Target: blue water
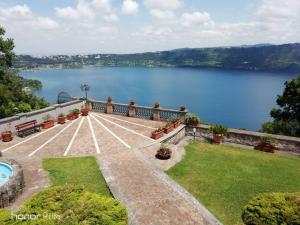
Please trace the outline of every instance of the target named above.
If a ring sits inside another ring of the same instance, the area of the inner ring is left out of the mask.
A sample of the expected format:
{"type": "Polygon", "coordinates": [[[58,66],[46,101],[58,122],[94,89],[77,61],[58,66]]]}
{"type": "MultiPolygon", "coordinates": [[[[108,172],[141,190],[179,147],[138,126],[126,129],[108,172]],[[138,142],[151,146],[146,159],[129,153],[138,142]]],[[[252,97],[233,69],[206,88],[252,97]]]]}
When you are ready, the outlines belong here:
{"type": "Polygon", "coordinates": [[[276,106],[276,96],[284,91],[284,82],[295,77],[295,74],[262,72],[209,69],[179,68],[138,68],[106,67],[86,67],[81,69],[55,69],[42,71],[28,72],[22,72],[21,75],[27,78],[38,79],[42,81],[44,86],[37,94],[44,97],[52,103],[56,101],[57,95],[60,91],[66,91],[75,96],[81,96],[85,95],[80,91],[80,84],[87,83],[91,85],[91,89],[89,93],[89,97],[102,100],[107,98],[107,96],[112,96],[115,102],[127,103],[131,98],[141,105],[153,105],[156,100],[160,102],[162,107],[173,108],[177,109],[182,105],[186,105],[191,112],[195,112],[204,120],[210,123],[220,123],[229,127],[240,128],[244,128],[252,130],[258,130],[262,123],[270,120],[269,111],[276,106]]]}
{"type": "Polygon", "coordinates": [[[12,175],[13,173],[12,169],[8,164],[4,163],[0,163],[0,186],[4,185],[9,179],[12,175]]]}

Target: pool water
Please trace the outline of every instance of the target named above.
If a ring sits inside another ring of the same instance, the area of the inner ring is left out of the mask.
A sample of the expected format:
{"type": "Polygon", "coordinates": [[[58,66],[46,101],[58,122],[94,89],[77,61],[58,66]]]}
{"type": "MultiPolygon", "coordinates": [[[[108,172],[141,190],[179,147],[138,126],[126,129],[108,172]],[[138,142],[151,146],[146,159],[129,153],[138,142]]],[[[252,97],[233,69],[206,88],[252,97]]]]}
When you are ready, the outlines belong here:
{"type": "Polygon", "coordinates": [[[0,186],[4,185],[10,178],[13,174],[13,170],[12,170],[11,166],[7,165],[9,164],[4,163],[0,163],[0,186]]]}

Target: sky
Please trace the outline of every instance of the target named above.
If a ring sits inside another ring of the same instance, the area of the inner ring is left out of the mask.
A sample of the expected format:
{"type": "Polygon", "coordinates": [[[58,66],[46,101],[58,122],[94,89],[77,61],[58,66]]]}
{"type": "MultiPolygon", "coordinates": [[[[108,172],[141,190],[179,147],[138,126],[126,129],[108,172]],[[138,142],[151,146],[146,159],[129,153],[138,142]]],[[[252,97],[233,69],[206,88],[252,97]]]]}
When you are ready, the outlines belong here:
{"type": "Polygon", "coordinates": [[[262,43],[269,43],[276,44],[300,42],[300,0],[157,0],[0,0],[0,25],[6,29],[6,37],[13,38],[16,46],[14,51],[18,54],[47,55],[62,54],[122,53],[132,53],[152,51],[158,51],[189,47],[192,48],[248,45],[262,43]]]}

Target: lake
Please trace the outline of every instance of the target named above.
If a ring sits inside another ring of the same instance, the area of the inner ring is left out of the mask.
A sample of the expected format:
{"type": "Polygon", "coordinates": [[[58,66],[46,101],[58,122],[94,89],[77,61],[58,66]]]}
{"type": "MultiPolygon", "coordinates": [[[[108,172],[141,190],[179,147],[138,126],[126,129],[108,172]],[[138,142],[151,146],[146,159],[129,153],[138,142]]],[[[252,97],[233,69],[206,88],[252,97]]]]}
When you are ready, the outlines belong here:
{"type": "Polygon", "coordinates": [[[91,88],[88,97],[100,100],[105,100],[108,96],[112,96],[113,100],[120,103],[127,103],[131,100],[135,100],[137,104],[151,106],[157,101],[161,102],[161,107],[179,109],[180,105],[186,105],[189,111],[197,113],[202,120],[211,123],[221,123],[228,127],[237,128],[243,128],[251,130],[256,130],[260,129],[262,123],[270,120],[269,111],[276,106],[276,96],[284,91],[284,82],[297,76],[295,74],[230,70],[187,68],[168,68],[94,67],[85,67],[78,69],[57,69],[34,71],[24,71],[19,74],[26,78],[37,79],[43,82],[43,89],[35,94],[43,97],[51,103],[56,103],[58,92],[65,91],[74,96],[84,96],[80,89],[80,84],[85,83],[90,84],[91,88]]]}

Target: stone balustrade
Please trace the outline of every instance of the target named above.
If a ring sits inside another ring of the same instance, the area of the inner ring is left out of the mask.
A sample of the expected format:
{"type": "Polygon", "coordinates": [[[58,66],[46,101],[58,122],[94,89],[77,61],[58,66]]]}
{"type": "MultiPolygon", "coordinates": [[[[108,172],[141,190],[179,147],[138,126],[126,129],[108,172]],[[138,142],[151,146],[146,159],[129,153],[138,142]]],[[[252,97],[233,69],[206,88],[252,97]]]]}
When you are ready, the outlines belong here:
{"type": "Polygon", "coordinates": [[[99,112],[110,114],[115,114],[119,115],[139,118],[146,119],[150,119],[158,121],[167,121],[170,119],[179,119],[183,122],[186,114],[187,114],[187,110],[186,109],[182,110],[177,110],[167,109],[159,107],[152,107],[142,106],[134,104],[125,104],[115,103],[111,101],[105,101],[91,100],[91,99],[87,101],[87,104],[90,109],[94,111],[99,112]]]}

